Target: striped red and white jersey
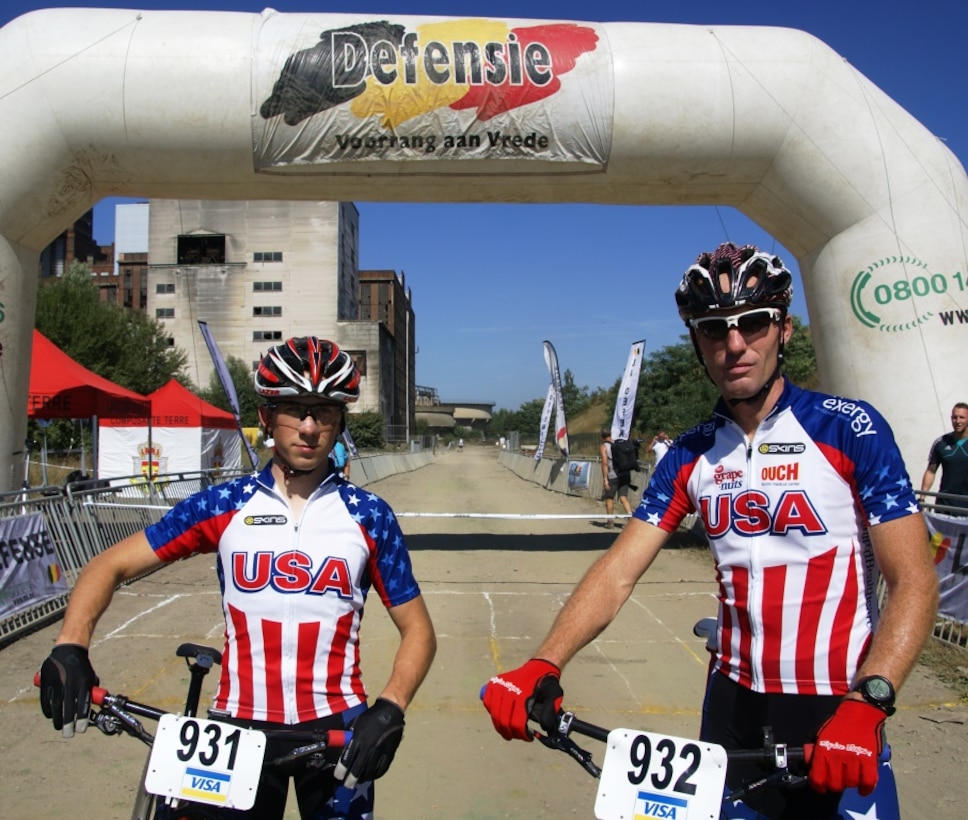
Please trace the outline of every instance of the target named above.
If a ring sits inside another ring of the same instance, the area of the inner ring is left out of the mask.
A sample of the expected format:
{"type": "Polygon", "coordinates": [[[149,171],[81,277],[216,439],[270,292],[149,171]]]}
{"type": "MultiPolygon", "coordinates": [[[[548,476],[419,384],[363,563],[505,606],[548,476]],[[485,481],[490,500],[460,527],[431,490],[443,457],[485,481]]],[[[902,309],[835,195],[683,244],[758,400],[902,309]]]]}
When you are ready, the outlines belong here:
{"type": "Polygon", "coordinates": [[[366,695],[360,672],[359,633],[364,604],[372,586],[387,608],[404,604],[420,594],[400,527],[389,505],[375,495],[331,473],[309,499],[298,521],[277,489],[269,465],[260,473],[211,487],[177,504],[163,519],[145,530],[150,544],[161,560],[172,561],[197,553],[215,552],[226,627],[222,669],[213,709],[237,718],[293,724],[341,712],[363,702],[366,695]]]}
{"type": "Polygon", "coordinates": [[[721,400],[712,419],[681,435],[657,468],[634,516],[672,533],[687,514],[699,511],[716,564],[719,587],[718,649],[714,668],[756,692],[844,695],[867,650],[877,619],[876,589],[878,574],[869,537],[869,528],[919,511],[906,469],[888,423],[867,403],[803,390],[787,382],[778,404],[748,440],[721,400]]]}

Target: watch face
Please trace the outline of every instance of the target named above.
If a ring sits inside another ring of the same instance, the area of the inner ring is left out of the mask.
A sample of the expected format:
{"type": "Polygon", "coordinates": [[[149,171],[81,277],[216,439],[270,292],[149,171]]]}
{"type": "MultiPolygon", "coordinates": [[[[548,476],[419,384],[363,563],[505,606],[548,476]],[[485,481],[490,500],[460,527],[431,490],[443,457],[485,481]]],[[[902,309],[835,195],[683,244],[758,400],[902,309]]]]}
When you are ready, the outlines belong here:
{"type": "Polygon", "coordinates": [[[874,677],[867,680],[864,685],[867,692],[872,698],[878,701],[885,702],[890,701],[892,694],[890,685],[885,679],[874,677]]]}

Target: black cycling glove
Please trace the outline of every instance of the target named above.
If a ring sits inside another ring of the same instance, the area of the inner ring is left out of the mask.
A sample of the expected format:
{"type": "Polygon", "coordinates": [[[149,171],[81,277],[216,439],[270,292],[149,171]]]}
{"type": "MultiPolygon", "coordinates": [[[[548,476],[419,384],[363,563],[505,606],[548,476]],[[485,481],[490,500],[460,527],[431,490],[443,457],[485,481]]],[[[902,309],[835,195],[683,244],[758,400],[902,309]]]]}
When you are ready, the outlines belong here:
{"type": "Polygon", "coordinates": [[[76,644],[59,644],[53,648],[49,657],[43,662],[40,672],[40,701],[44,716],[51,719],[55,729],[61,729],[64,737],[72,737],[75,731],[82,733],[86,731],[91,707],[91,688],[99,684],[99,679],[90,663],[87,648],[76,644]]]}
{"type": "Polygon", "coordinates": [[[354,735],[343,752],[334,773],[337,780],[341,780],[351,789],[358,783],[377,779],[387,772],[402,738],[405,723],[403,710],[393,702],[379,697],[370,708],[355,719],[351,726],[354,735]]]}

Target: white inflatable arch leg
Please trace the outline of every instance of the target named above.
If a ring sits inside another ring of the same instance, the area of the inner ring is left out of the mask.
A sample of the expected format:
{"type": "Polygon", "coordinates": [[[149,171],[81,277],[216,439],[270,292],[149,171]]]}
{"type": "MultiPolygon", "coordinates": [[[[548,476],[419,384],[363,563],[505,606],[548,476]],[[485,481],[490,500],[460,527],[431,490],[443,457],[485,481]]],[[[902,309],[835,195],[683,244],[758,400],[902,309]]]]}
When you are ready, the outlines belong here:
{"type": "MultiPolygon", "coordinates": [[[[54,9],[29,13],[0,29],[0,331],[4,424],[0,425],[0,489],[12,489],[23,443],[38,252],[71,222],[104,196],[190,198],[734,205],[782,242],[798,259],[825,390],[870,400],[891,420],[911,471],[919,472],[929,441],[947,426],[948,411],[963,395],[968,303],[966,276],[968,178],[956,158],[920,124],[824,44],[803,32],[771,28],[325,15],[54,9]]],[[[698,249],[684,249],[684,266],[698,249]]]]}

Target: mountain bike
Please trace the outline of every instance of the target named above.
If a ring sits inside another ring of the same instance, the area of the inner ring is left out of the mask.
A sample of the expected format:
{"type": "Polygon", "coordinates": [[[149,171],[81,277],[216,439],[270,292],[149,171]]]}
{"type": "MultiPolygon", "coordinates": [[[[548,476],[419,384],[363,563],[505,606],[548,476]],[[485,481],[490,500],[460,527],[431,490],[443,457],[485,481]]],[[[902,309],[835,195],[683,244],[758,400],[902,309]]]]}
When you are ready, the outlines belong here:
{"type": "MultiPolygon", "coordinates": [[[[150,748],[132,810],[132,820],[205,820],[215,816],[214,808],[249,809],[254,804],[261,772],[264,767],[281,766],[300,760],[310,767],[320,768],[325,765],[324,754],[327,749],[345,747],[353,734],[348,730],[306,731],[262,731],[242,728],[228,723],[197,717],[203,681],[213,667],[221,664],[221,654],[217,649],[185,642],[177,648],[176,655],[185,659],[190,675],[184,710],[181,714],[135,701],[122,694],[112,694],[99,686],[92,689],[92,706],[89,724],[106,735],[129,734],[150,748]],[[266,741],[275,737],[304,744],[283,755],[266,760],[266,741]],[[139,718],[157,721],[157,731],[152,735],[139,718]]],[[[33,680],[39,686],[39,672],[33,680]]]]}

